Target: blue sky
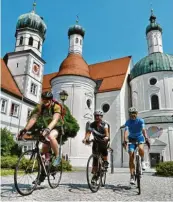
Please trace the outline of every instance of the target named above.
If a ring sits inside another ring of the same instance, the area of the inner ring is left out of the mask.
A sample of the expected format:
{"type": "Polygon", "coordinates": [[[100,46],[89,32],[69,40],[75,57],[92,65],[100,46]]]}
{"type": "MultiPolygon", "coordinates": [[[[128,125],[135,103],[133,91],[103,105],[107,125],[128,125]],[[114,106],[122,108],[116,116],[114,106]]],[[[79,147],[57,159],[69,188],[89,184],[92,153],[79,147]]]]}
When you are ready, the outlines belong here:
{"type": "MultiPolygon", "coordinates": [[[[121,57],[132,55],[134,64],[136,62],[148,54],[145,32],[146,27],[149,23],[148,19],[149,19],[151,7],[151,0],[48,0],[36,0],[37,5],[36,9],[36,13],[44,17],[44,20],[48,27],[45,41],[43,47],[43,51],[42,58],[46,61],[45,70],[45,74],[58,71],[59,66],[68,53],[68,39],[67,34],[69,26],[75,24],[76,16],[78,13],[79,17],[79,24],[83,26],[86,31],[83,50],[83,56],[87,63],[91,64],[121,57]]],[[[8,52],[13,52],[15,45],[15,38],[14,36],[17,19],[20,15],[31,11],[32,9],[33,0],[2,0],[1,4],[2,10],[1,18],[2,22],[1,29],[2,44],[1,51],[1,58],[8,52]]],[[[163,27],[163,49],[165,53],[173,54],[173,14],[172,10],[173,6],[173,0],[152,0],[152,6],[158,22],[163,27]]]]}

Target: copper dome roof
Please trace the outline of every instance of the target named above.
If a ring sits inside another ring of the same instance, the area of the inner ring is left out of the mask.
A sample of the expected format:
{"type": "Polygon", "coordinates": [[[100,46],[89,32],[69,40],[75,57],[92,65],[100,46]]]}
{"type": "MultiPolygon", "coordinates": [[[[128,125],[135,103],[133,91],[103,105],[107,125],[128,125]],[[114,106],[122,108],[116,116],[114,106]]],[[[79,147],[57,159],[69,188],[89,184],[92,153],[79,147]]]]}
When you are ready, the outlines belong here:
{"type": "Polygon", "coordinates": [[[59,73],[58,72],[57,76],[66,75],[76,75],[88,77],[89,77],[90,79],[89,68],[87,64],[84,59],[83,59],[81,55],[77,54],[69,54],[66,59],[62,62],[60,66],[59,73]]]}

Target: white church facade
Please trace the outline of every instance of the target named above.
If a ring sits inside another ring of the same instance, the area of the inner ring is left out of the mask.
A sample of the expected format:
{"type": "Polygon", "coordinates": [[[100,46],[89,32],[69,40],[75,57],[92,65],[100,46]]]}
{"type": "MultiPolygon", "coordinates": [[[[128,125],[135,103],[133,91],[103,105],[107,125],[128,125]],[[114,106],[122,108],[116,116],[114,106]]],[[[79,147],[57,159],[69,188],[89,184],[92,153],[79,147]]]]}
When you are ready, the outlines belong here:
{"type": "MultiPolygon", "coordinates": [[[[133,105],[138,109],[140,117],[144,118],[146,124],[146,128],[151,140],[151,148],[149,151],[145,147],[145,161],[148,167],[151,167],[160,161],[166,161],[173,160],[173,55],[168,55],[163,52],[162,39],[162,28],[156,21],[156,17],[151,12],[150,23],[146,30],[146,36],[148,44],[148,55],[134,65],[132,61],[132,57],[128,56],[91,65],[87,64],[82,55],[82,51],[84,42],[85,31],[78,23],[68,29],[69,46],[67,56],[62,62],[60,66],[59,71],[51,74],[44,75],[44,66],[45,62],[42,58],[42,48],[44,48],[44,42],[47,27],[42,17],[36,14],[35,9],[31,13],[24,14],[19,17],[17,22],[15,52],[7,53],[1,61],[1,69],[2,73],[1,86],[1,127],[5,127],[15,135],[25,126],[29,114],[34,107],[40,100],[41,92],[51,90],[55,98],[59,100],[59,93],[63,90],[67,91],[69,96],[65,104],[68,106],[72,114],[77,120],[80,126],[80,129],[76,137],[67,141],[63,147],[63,154],[68,156],[73,166],[86,166],[87,159],[91,152],[91,148],[82,144],[82,140],[88,123],[93,121],[93,116],[94,110],[99,109],[103,110],[104,114],[104,119],[109,122],[111,129],[111,148],[113,149],[114,161],[114,167],[128,167],[128,155],[123,149],[121,144],[125,121],[128,119],[128,108],[133,105]]],[[[23,144],[25,150],[34,146],[32,141],[23,144]]]]}

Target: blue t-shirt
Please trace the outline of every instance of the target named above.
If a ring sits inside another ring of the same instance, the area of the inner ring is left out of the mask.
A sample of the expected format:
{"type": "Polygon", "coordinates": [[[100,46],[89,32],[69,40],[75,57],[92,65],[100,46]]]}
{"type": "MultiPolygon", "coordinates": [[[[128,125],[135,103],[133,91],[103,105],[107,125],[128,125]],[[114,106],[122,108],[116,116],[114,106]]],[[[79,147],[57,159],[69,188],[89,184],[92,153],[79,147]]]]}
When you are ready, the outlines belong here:
{"type": "Polygon", "coordinates": [[[143,119],[139,118],[137,118],[134,120],[130,119],[126,121],[125,126],[125,130],[128,130],[129,134],[129,137],[134,138],[138,137],[142,135],[142,129],[146,128],[145,127],[145,124],[143,119]]]}

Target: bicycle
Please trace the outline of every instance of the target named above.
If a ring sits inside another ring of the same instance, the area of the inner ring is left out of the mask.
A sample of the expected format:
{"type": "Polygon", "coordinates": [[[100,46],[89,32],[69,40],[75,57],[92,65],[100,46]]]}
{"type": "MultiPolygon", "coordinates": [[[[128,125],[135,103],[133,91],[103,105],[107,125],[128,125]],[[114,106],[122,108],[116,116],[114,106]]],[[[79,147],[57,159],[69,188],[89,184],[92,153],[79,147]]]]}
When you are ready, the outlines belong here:
{"type": "MultiPolygon", "coordinates": [[[[16,189],[21,196],[26,196],[31,194],[36,188],[38,184],[38,180],[41,174],[48,178],[48,182],[50,187],[53,188],[57,188],[59,185],[61,179],[62,173],[62,156],[61,159],[60,164],[56,167],[53,166],[53,162],[55,158],[55,156],[52,151],[50,146],[50,142],[46,141],[46,140],[42,135],[43,129],[38,130],[37,128],[34,132],[36,132],[36,133],[33,137],[34,140],[36,140],[35,147],[34,149],[25,151],[25,152],[21,154],[15,168],[14,175],[14,182],[16,189]],[[39,148],[39,143],[43,142],[49,145],[49,150],[50,158],[48,162],[45,162],[39,148]],[[20,180],[23,175],[23,178],[26,174],[28,176],[26,185],[25,183],[24,185],[25,181],[24,182],[20,180]],[[57,175],[57,180],[56,178],[57,175]]],[[[61,156],[62,134],[60,135],[59,154],[61,156]]],[[[33,135],[29,132],[27,132],[27,135],[33,135]]],[[[26,141],[24,138],[22,140],[26,141]]]]}
{"type": "Polygon", "coordinates": [[[139,143],[137,142],[128,142],[127,145],[134,144],[135,144],[135,148],[136,148],[134,152],[135,156],[135,174],[134,172],[135,177],[135,181],[137,181],[138,194],[140,195],[141,193],[141,183],[140,183],[142,175],[141,159],[140,155],[139,154],[139,147],[138,149],[139,143]]]}
{"type": "Polygon", "coordinates": [[[88,144],[95,142],[96,144],[96,151],[93,155],[92,153],[88,159],[86,171],[87,178],[87,182],[89,187],[92,192],[97,192],[99,190],[100,186],[104,187],[106,182],[106,178],[107,168],[105,168],[104,163],[103,157],[99,151],[98,144],[98,140],[95,138],[96,139],[88,140],[87,143],[88,144]],[[97,161],[97,171],[95,172],[93,172],[93,163],[94,159],[96,163],[97,161]],[[94,174],[96,177],[96,179],[94,181],[93,178],[94,174]],[[90,177],[90,173],[91,175],[91,180],[90,177]]]}

